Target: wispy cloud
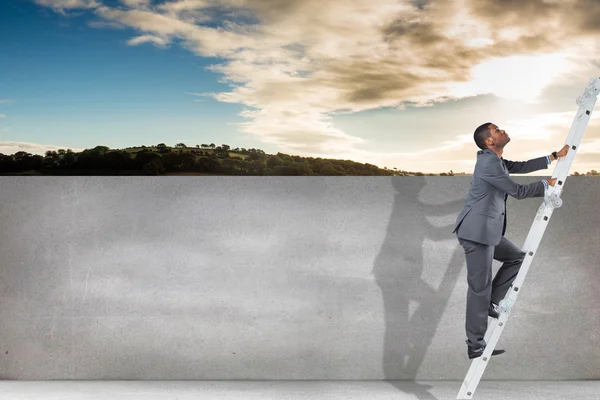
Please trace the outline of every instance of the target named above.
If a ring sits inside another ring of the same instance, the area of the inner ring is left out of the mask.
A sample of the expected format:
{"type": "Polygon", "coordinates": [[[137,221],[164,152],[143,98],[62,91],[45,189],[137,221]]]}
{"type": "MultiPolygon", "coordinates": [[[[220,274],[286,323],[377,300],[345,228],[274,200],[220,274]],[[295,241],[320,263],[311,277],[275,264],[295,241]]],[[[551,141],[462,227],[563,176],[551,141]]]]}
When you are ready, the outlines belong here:
{"type": "Polygon", "coordinates": [[[0,114],[0,119],[8,117],[4,114],[0,114]]]}
{"type": "Polygon", "coordinates": [[[316,156],[351,158],[357,160],[378,160],[383,165],[395,164],[400,156],[408,160],[433,152],[445,154],[454,149],[470,149],[467,158],[472,158],[473,144],[466,139],[452,138],[422,153],[393,153],[377,154],[362,149],[368,140],[352,136],[335,127],[334,114],[342,112],[356,112],[384,107],[403,107],[409,103],[423,106],[490,92],[506,96],[521,89],[529,97],[536,96],[556,76],[574,66],[568,63],[558,65],[557,61],[590,45],[600,29],[594,22],[600,14],[600,4],[570,0],[551,2],[540,0],[521,2],[462,0],[443,1],[341,0],[326,2],[319,0],[178,0],[160,3],[134,0],[122,0],[125,8],[102,5],[93,0],[35,0],[40,4],[56,9],[89,8],[108,24],[131,27],[142,33],[127,43],[133,45],[150,42],[163,47],[177,38],[183,46],[199,56],[222,58],[222,62],[211,66],[210,70],[223,76],[221,81],[230,85],[231,91],[207,94],[219,101],[242,104],[248,107],[241,115],[247,119],[239,129],[265,143],[277,144],[283,152],[316,156]],[[508,65],[517,65],[520,73],[531,77],[508,91],[506,81],[494,79],[494,73],[508,65]],[[548,56],[557,63],[548,62],[540,67],[538,56],[548,56]]]}
{"type": "Polygon", "coordinates": [[[121,4],[122,3],[127,6],[132,7],[142,7],[147,6],[150,4],[151,0],[121,0],[121,4]]]}
{"type": "Polygon", "coordinates": [[[63,15],[67,15],[66,10],[82,9],[92,9],[102,4],[95,0],[33,0],[39,5],[48,7],[52,9],[56,12],[63,15]]]}
{"type": "Polygon", "coordinates": [[[46,151],[56,151],[60,149],[64,149],[66,150],[69,148],[75,152],[80,152],[85,149],[75,148],[63,146],[47,145],[42,144],[25,142],[7,141],[0,141],[0,153],[5,154],[14,154],[20,151],[27,152],[34,155],[45,155],[46,151]]]}
{"type": "Polygon", "coordinates": [[[155,36],[151,35],[143,35],[131,39],[126,43],[129,45],[137,45],[150,42],[157,46],[162,48],[167,47],[170,42],[168,39],[155,36]]]}
{"type": "Polygon", "coordinates": [[[95,20],[93,21],[89,21],[88,20],[87,25],[92,28],[107,28],[122,29],[126,28],[125,26],[116,22],[100,20],[95,20]]]}

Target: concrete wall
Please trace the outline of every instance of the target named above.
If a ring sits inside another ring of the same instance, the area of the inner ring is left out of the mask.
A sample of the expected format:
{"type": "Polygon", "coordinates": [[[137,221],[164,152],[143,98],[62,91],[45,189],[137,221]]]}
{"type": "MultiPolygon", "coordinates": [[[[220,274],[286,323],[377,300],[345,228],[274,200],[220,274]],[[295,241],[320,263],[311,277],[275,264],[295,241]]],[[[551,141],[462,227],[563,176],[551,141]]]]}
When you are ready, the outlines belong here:
{"type": "MultiPolygon", "coordinates": [[[[463,379],[469,365],[466,355],[464,319],[467,286],[464,254],[451,230],[469,186],[470,177],[1,177],[0,182],[0,379],[463,379]]],[[[492,360],[483,379],[600,379],[600,215],[598,207],[600,178],[568,177],[563,195],[564,205],[554,213],[499,345],[508,352],[492,360]]],[[[521,248],[541,199],[508,200],[508,238],[521,248]]],[[[516,180],[525,184],[540,179],[534,176],[516,176],[516,180]]]]}

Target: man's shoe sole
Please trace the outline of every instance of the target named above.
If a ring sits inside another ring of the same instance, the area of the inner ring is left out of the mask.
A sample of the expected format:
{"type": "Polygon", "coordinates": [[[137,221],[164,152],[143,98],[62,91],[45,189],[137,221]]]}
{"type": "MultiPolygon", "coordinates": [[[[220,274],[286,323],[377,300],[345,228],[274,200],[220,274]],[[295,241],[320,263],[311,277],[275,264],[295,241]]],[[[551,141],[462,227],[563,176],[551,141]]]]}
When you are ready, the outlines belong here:
{"type": "MultiPolygon", "coordinates": [[[[468,354],[469,359],[472,359],[480,357],[483,353],[483,351],[478,353],[472,354],[468,354]]],[[[505,350],[493,350],[492,355],[493,356],[505,353],[505,350]]]]}

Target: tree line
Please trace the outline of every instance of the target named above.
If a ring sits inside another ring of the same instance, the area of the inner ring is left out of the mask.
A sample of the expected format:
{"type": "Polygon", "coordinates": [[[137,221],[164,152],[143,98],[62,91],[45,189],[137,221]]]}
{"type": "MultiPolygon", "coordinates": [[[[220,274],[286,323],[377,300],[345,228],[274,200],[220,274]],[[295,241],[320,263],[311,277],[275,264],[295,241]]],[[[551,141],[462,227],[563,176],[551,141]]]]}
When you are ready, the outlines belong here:
{"type": "MultiPolygon", "coordinates": [[[[130,147],[123,149],[111,149],[106,146],[98,146],[75,153],[70,149],[46,152],[45,156],[35,155],[22,151],[9,155],[0,154],[0,173],[4,175],[165,175],[182,173],[226,175],[331,176],[443,176],[467,175],[451,171],[437,174],[406,171],[396,169],[380,168],[371,164],[346,160],[305,157],[280,153],[270,155],[259,149],[232,148],[225,144],[217,146],[213,143],[189,147],[182,143],[177,143],[173,148],[161,143],[155,146],[130,147]]],[[[599,175],[593,170],[584,175],[599,175]]],[[[576,172],[572,175],[580,175],[576,172]]]]}

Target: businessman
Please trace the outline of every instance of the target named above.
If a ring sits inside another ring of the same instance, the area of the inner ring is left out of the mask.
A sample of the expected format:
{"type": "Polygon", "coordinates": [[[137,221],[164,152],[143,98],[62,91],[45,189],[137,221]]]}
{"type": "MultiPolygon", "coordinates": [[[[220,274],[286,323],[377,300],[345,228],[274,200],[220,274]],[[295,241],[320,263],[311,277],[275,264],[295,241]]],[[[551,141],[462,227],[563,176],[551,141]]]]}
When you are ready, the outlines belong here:
{"type": "MultiPolygon", "coordinates": [[[[487,317],[499,318],[498,304],[504,297],[517,275],[524,258],[525,253],[504,237],[506,229],[506,200],[509,195],[517,199],[536,197],[543,197],[548,186],[554,186],[557,178],[548,178],[524,186],[511,179],[509,173],[524,174],[547,168],[551,162],[567,154],[569,146],[565,145],[560,151],[524,162],[514,162],[502,158],[504,148],[510,141],[509,135],[493,123],[485,123],[477,128],[474,133],[474,140],[479,149],[469,191],[462,210],[458,216],[453,233],[457,233],[457,238],[464,251],[466,257],[468,289],[466,307],[466,318],[467,352],[469,359],[481,356],[486,345],[484,338],[488,322],[487,317]],[[492,263],[493,259],[503,263],[492,281],[492,263]]],[[[491,355],[503,354],[504,350],[496,349],[491,355]]]]}

